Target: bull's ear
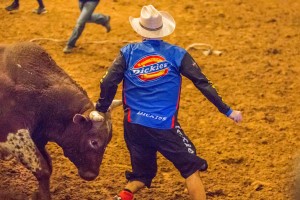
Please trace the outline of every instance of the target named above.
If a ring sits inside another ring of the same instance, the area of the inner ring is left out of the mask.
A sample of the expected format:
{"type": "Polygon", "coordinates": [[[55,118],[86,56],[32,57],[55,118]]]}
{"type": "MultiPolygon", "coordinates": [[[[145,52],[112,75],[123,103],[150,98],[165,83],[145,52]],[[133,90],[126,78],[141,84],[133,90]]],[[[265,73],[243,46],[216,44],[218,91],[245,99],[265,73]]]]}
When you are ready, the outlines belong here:
{"type": "Polygon", "coordinates": [[[73,118],[73,122],[76,124],[82,123],[88,121],[88,119],[83,115],[79,114],[75,114],[73,118]]]}

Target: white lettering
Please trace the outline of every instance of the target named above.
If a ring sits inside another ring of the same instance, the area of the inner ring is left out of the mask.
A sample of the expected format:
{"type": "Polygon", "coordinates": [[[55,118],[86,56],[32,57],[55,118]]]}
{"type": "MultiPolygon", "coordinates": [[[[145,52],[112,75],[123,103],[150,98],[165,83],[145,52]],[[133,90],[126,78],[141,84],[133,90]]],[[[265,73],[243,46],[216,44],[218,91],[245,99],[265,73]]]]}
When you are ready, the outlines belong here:
{"type": "Polygon", "coordinates": [[[184,143],[188,143],[189,141],[184,137],[183,136],[183,141],[184,143]]]}
{"type": "Polygon", "coordinates": [[[138,68],[131,69],[134,75],[139,75],[151,73],[154,73],[164,69],[168,68],[168,63],[166,62],[160,62],[162,63],[158,63],[151,65],[145,66],[138,68]]]}
{"type": "Polygon", "coordinates": [[[140,72],[140,70],[136,69],[133,70],[134,74],[139,74],[140,72]]]}
{"type": "Polygon", "coordinates": [[[192,154],[194,154],[194,151],[190,148],[188,148],[188,152],[192,154]]]}
{"type": "Polygon", "coordinates": [[[175,126],[177,134],[181,137],[184,144],[186,146],[189,153],[194,154],[195,152],[192,147],[192,146],[189,142],[189,141],[184,135],[181,131],[180,128],[181,130],[180,126],[176,125],[178,126],[175,126]]]}
{"type": "Polygon", "coordinates": [[[154,115],[149,113],[141,112],[143,111],[138,111],[137,115],[143,116],[149,118],[150,118],[161,121],[165,121],[167,118],[168,117],[163,117],[154,115]]]}
{"type": "Polygon", "coordinates": [[[182,138],[183,136],[183,135],[179,129],[177,129],[177,134],[179,134],[182,138]]]}
{"type": "Polygon", "coordinates": [[[184,143],[186,147],[192,147],[191,144],[184,143]]]}

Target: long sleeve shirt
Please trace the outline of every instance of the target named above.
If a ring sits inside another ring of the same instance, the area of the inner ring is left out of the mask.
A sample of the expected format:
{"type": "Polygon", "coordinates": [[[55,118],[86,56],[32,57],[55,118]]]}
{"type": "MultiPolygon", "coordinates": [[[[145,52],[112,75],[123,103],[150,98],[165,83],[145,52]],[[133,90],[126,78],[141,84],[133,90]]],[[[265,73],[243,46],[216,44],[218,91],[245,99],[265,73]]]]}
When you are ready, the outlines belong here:
{"type": "Polygon", "coordinates": [[[102,79],[100,85],[100,97],[96,105],[96,109],[101,112],[106,112],[112,101],[116,93],[119,83],[123,80],[123,101],[126,119],[130,122],[135,123],[154,128],[165,129],[173,128],[176,121],[178,113],[181,89],[182,75],[191,80],[199,91],[211,102],[217,107],[220,112],[228,116],[232,111],[229,106],[225,104],[212,84],[202,72],[200,68],[191,56],[187,51],[175,45],[172,45],[161,40],[144,40],[143,42],[130,44],[122,48],[119,55],[115,60],[112,65],[102,79]]]}

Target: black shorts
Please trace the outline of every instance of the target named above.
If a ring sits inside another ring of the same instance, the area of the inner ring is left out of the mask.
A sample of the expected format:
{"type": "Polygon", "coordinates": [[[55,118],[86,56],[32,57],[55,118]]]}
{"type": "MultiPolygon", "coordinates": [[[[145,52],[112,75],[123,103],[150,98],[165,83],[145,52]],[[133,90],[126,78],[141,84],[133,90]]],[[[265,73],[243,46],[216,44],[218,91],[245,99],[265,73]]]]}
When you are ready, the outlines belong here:
{"type": "Polygon", "coordinates": [[[137,180],[143,182],[148,187],[150,187],[152,180],[156,175],[157,169],[157,152],[159,152],[165,157],[172,162],[179,171],[182,177],[187,178],[195,172],[199,170],[204,172],[207,168],[207,162],[196,155],[196,150],[194,145],[184,133],[179,124],[178,124],[172,129],[158,129],[146,127],[138,124],[129,123],[125,118],[124,123],[124,133],[125,141],[131,157],[132,172],[126,172],[126,178],[130,181],[137,180]]]}

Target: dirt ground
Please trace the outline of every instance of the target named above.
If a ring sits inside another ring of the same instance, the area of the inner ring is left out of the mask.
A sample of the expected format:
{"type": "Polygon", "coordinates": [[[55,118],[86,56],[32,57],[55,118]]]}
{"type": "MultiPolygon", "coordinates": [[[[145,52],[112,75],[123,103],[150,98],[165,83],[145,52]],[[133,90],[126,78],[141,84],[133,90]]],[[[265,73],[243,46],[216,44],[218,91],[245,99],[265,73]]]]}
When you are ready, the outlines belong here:
{"type": "MultiPolygon", "coordinates": [[[[193,85],[188,79],[183,78],[183,83],[179,119],[184,130],[197,147],[198,154],[207,160],[209,164],[208,171],[201,174],[209,200],[293,200],[296,161],[300,155],[300,79],[300,0],[163,0],[159,1],[149,0],[102,0],[96,11],[112,16],[112,30],[108,35],[103,27],[93,24],[87,25],[74,53],[65,56],[62,50],[72,31],[79,13],[77,0],[64,1],[56,0],[44,0],[48,13],[40,16],[31,12],[37,5],[35,0],[20,1],[19,12],[9,13],[4,10],[11,0],[0,0],[0,43],[14,43],[22,41],[32,41],[44,47],[57,63],[61,67],[86,90],[93,101],[97,100],[99,93],[99,80],[110,65],[121,47],[131,41],[137,41],[141,38],[132,30],[128,21],[129,16],[138,17],[142,5],[152,4],[160,10],[165,10],[174,16],[177,23],[175,32],[164,39],[187,49],[217,88],[226,103],[233,108],[243,112],[244,121],[238,125],[221,114],[217,110],[193,85]],[[221,51],[222,55],[204,55],[201,48],[188,48],[195,43],[207,43],[215,50],[221,51]]],[[[112,141],[108,146],[98,178],[90,183],[80,179],[73,164],[63,156],[61,148],[51,142],[46,146],[53,159],[53,174],[51,178],[51,194],[54,200],[103,200],[110,199],[122,189],[126,182],[124,175],[124,170],[130,170],[130,161],[123,137],[122,119],[123,113],[121,108],[117,108],[113,114],[114,130],[112,141]]],[[[158,173],[153,182],[153,188],[142,190],[134,196],[139,200],[182,200],[189,199],[184,182],[177,170],[165,159],[160,154],[158,160],[159,166],[158,173]]],[[[31,194],[36,190],[36,179],[22,166],[14,160],[8,162],[0,161],[0,199],[30,199],[31,194]]],[[[121,98],[121,86],[116,97],[121,98]]]]}

